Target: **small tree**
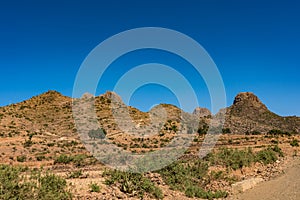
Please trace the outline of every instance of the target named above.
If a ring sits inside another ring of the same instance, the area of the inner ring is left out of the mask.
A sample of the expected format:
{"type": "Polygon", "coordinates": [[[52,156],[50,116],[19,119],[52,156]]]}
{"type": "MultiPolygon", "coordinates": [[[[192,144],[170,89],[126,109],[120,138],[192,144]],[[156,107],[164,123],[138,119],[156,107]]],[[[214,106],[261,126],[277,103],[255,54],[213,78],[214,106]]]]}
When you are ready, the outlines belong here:
{"type": "Polygon", "coordinates": [[[197,132],[198,132],[199,135],[203,135],[207,134],[209,127],[207,124],[204,124],[202,127],[198,128],[197,132]]]}
{"type": "Polygon", "coordinates": [[[107,133],[106,132],[103,128],[99,128],[96,130],[90,130],[88,134],[89,137],[95,140],[96,139],[104,139],[107,133]]]}
{"type": "Polygon", "coordinates": [[[228,128],[223,128],[222,130],[223,134],[231,133],[231,130],[228,128]]]}

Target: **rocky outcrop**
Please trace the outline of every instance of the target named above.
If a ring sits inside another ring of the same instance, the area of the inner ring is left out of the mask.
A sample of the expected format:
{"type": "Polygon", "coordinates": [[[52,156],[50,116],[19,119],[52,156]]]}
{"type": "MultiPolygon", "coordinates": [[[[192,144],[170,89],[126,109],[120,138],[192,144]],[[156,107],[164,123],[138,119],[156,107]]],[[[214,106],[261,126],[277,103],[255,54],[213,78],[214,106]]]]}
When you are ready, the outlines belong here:
{"type": "Polygon", "coordinates": [[[300,118],[296,117],[282,117],[270,111],[260,100],[257,96],[250,92],[244,92],[238,94],[235,98],[232,105],[226,109],[226,118],[224,128],[229,128],[232,133],[238,134],[242,134],[254,132],[259,133],[267,133],[269,130],[276,129],[283,131],[292,132],[299,132],[300,122],[300,118]]]}
{"type": "Polygon", "coordinates": [[[251,178],[240,182],[238,182],[232,185],[232,192],[233,194],[237,194],[245,191],[252,188],[259,183],[263,181],[263,179],[261,178],[251,178]]]}
{"type": "Polygon", "coordinates": [[[197,107],[193,112],[193,114],[199,117],[208,117],[212,115],[210,111],[211,110],[209,110],[206,108],[197,107]]]}
{"type": "Polygon", "coordinates": [[[96,97],[92,94],[88,93],[84,93],[81,98],[82,99],[90,99],[96,97]]]}

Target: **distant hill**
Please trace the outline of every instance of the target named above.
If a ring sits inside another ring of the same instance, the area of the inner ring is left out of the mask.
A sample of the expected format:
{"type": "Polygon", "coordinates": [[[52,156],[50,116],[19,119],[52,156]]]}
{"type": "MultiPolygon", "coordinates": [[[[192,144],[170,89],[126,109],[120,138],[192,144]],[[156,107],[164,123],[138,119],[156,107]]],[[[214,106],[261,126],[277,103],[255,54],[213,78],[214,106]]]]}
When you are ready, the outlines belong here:
{"type": "Polygon", "coordinates": [[[282,117],[268,110],[268,108],[261,102],[257,96],[252,93],[248,92],[244,92],[238,94],[235,98],[232,106],[228,107],[226,111],[226,118],[224,126],[225,128],[229,128],[233,133],[239,133],[243,134],[247,132],[258,132],[265,133],[273,129],[290,132],[300,132],[300,117],[282,117]]]}
{"type": "Polygon", "coordinates": [[[25,135],[31,133],[51,134],[62,136],[70,136],[76,133],[73,122],[71,109],[72,103],[72,99],[61,94],[55,91],[49,91],[47,92],[20,103],[14,104],[0,108],[0,134],[6,136],[25,135]]]}
{"type": "MultiPolygon", "coordinates": [[[[0,136],[5,137],[18,135],[21,136],[30,133],[37,133],[61,137],[76,136],[77,134],[72,113],[72,98],[64,96],[56,91],[49,91],[22,102],[3,107],[0,107],[0,136]]],[[[235,98],[232,106],[226,108],[226,118],[224,128],[229,128],[231,133],[242,134],[249,133],[254,131],[258,132],[265,133],[273,129],[278,129],[284,131],[300,133],[300,117],[282,117],[272,112],[252,93],[246,92],[237,95],[235,98]]],[[[167,116],[168,120],[162,121],[165,127],[179,126],[182,113],[193,118],[197,117],[201,118],[205,121],[212,117],[210,111],[205,108],[196,108],[193,114],[185,113],[175,106],[167,104],[161,104],[148,113],[141,112],[137,109],[130,106],[126,106],[118,95],[112,92],[108,92],[97,97],[95,97],[85,94],[83,98],[92,98],[95,103],[95,108],[98,119],[102,127],[107,130],[108,134],[114,135],[122,133],[115,121],[111,108],[112,98],[114,99],[114,107],[119,109],[120,113],[124,108],[128,108],[128,112],[135,124],[134,130],[128,130],[128,132],[138,131],[142,127],[150,123],[150,114],[157,111],[159,106],[162,106],[168,110],[167,116]]],[[[171,135],[175,133],[172,129],[165,128],[171,135]]],[[[123,121],[124,125],[130,121],[123,121]]]]}

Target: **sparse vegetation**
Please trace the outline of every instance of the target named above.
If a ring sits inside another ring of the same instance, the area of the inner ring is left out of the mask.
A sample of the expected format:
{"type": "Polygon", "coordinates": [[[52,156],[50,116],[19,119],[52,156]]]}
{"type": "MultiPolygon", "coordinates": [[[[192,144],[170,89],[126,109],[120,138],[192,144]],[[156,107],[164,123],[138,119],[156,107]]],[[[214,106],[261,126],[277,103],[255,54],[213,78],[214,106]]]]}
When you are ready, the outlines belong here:
{"type": "Polygon", "coordinates": [[[277,141],[279,140],[271,140],[271,143],[276,144],[280,143],[277,141]]]}
{"type": "Polygon", "coordinates": [[[225,166],[234,170],[240,169],[244,166],[248,166],[255,161],[255,156],[251,148],[249,148],[245,150],[241,150],[225,148],[222,148],[217,152],[209,154],[208,159],[213,165],[220,165],[225,166]]]}
{"type": "Polygon", "coordinates": [[[68,176],[68,178],[75,179],[73,178],[78,178],[83,175],[82,170],[78,170],[71,172],[68,176]]]}
{"type": "Polygon", "coordinates": [[[169,185],[171,189],[180,191],[184,192],[186,196],[191,197],[195,197],[209,199],[215,198],[226,197],[227,193],[224,191],[214,191],[216,192],[209,191],[205,191],[203,188],[205,183],[203,183],[203,178],[207,175],[208,169],[208,163],[197,159],[187,161],[178,161],[162,169],[157,171],[161,175],[165,182],[169,185]]]}
{"type": "Polygon", "coordinates": [[[263,164],[267,164],[275,162],[278,158],[278,155],[283,157],[283,154],[281,150],[277,145],[273,148],[270,147],[257,152],[258,153],[254,153],[251,148],[248,148],[244,150],[231,149],[227,148],[221,148],[218,152],[209,154],[207,159],[213,164],[216,165],[220,165],[225,166],[234,170],[240,169],[243,167],[249,167],[252,163],[257,162],[262,162],[263,164]]]}
{"type": "Polygon", "coordinates": [[[28,140],[25,141],[23,145],[25,147],[23,148],[31,147],[33,144],[32,139],[35,134],[34,133],[30,133],[29,135],[28,133],[28,140]]]}
{"type": "Polygon", "coordinates": [[[90,191],[93,192],[99,193],[100,191],[100,186],[99,185],[95,183],[91,183],[90,186],[90,191]]]}
{"type": "Polygon", "coordinates": [[[223,128],[222,131],[223,134],[227,134],[231,133],[231,132],[230,128],[223,128]]]}
{"type": "Polygon", "coordinates": [[[68,164],[72,163],[77,167],[84,166],[85,164],[84,160],[88,157],[87,156],[83,154],[71,155],[69,156],[65,154],[62,154],[54,160],[54,164],[68,164]]]}
{"type": "Polygon", "coordinates": [[[40,171],[29,171],[25,168],[21,168],[4,165],[0,165],[0,199],[5,200],[17,199],[32,200],[68,200],[72,197],[70,193],[67,189],[67,185],[65,180],[58,176],[52,174],[46,173],[44,174],[40,171]],[[25,172],[29,173],[31,177],[25,176],[25,172]]]}
{"type": "Polygon", "coordinates": [[[22,156],[17,156],[17,161],[20,162],[25,162],[27,158],[27,156],[25,155],[20,155],[22,156]]]}
{"type": "Polygon", "coordinates": [[[145,177],[141,174],[139,174],[128,172],[124,172],[116,170],[110,170],[103,173],[103,174],[106,178],[105,184],[109,185],[113,185],[113,184],[117,185],[122,192],[134,195],[135,194],[141,198],[143,198],[144,194],[147,193],[151,196],[157,199],[162,199],[163,195],[161,189],[154,185],[149,179],[145,177]]]}
{"type": "Polygon", "coordinates": [[[72,157],[68,156],[64,154],[62,154],[54,160],[54,164],[58,164],[56,163],[61,164],[68,164],[72,162],[72,157]]]}
{"type": "Polygon", "coordinates": [[[185,191],[185,195],[188,197],[193,198],[193,197],[205,199],[223,198],[227,197],[228,193],[224,191],[219,190],[214,192],[210,191],[206,191],[199,187],[191,185],[192,186],[187,187],[187,189],[185,191]]]}
{"type": "Polygon", "coordinates": [[[264,164],[269,164],[275,162],[278,158],[275,151],[273,149],[269,148],[262,150],[257,153],[256,156],[256,160],[254,161],[261,162],[264,164]]]}
{"type": "Polygon", "coordinates": [[[46,157],[43,155],[37,155],[36,158],[37,161],[41,161],[45,159],[46,157]]]}
{"type": "Polygon", "coordinates": [[[284,156],[284,154],[281,148],[280,149],[278,145],[276,145],[271,149],[275,152],[278,153],[279,156],[282,157],[284,156]]]}
{"type": "MultiPolygon", "coordinates": [[[[102,174],[92,172],[104,167],[98,161],[87,153],[84,144],[91,145],[97,154],[101,150],[98,145],[107,143],[103,139],[107,137],[111,143],[137,155],[152,151],[156,151],[165,146],[172,147],[171,142],[179,136],[178,129],[182,130],[182,133],[195,134],[191,141],[191,146],[178,161],[154,173],[138,174],[110,170],[103,174],[107,184],[113,185],[112,190],[117,193],[123,192],[119,198],[155,198],[159,199],[164,197],[161,188],[161,181],[167,184],[165,196],[170,198],[168,189],[180,191],[178,198],[182,195],[193,198],[204,198],[209,199],[226,197],[228,187],[235,182],[258,173],[264,178],[268,178],[280,172],[276,167],[281,167],[283,162],[274,162],[284,156],[298,156],[299,152],[298,118],[281,118],[268,112],[256,116],[256,107],[240,106],[232,106],[227,112],[234,117],[228,116],[226,126],[222,131],[222,126],[209,123],[215,117],[201,117],[191,123],[187,123],[181,118],[179,109],[170,105],[164,105],[168,114],[166,119],[145,132],[136,132],[141,134],[123,136],[123,132],[113,120],[106,95],[89,99],[95,103],[95,109],[101,128],[89,131],[86,143],[81,143],[78,137],[77,130],[73,122],[71,98],[63,97],[52,92],[44,96],[34,98],[22,103],[0,108],[0,120],[1,158],[2,162],[34,167],[42,166],[53,169],[53,173],[68,172],[63,175],[73,184],[71,188],[75,195],[82,195],[82,199],[89,198],[83,195],[111,198],[110,190],[104,189],[103,194],[100,182],[90,182],[102,174]],[[204,135],[208,132],[220,135],[213,152],[201,160],[194,156],[204,141],[204,135]],[[85,184],[86,191],[78,190],[78,183],[85,184]],[[101,192],[98,194],[87,194],[90,192],[101,192]],[[265,169],[272,168],[272,173],[268,170],[261,172],[265,169]],[[83,168],[86,164],[91,166],[83,168]],[[262,164],[254,164],[258,161],[262,164]]],[[[15,179],[15,185],[10,186],[2,173],[0,177],[0,199],[48,199],[71,199],[63,178],[50,176],[42,183],[42,177],[47,177],[46,173],[39,170],[31,170],[16,167],[19,174],[19,179],[15,179]],[[7,188],[1,186],[2,182],[6,184],[7,188]],[[53,182],[52,186],[48,185],[53,182]],[[29,191],[33,191],[31,195],[29,191]]],[[[131,117],[137,127],[127,127],[130,133],[151,124],[149,116],[145,113],[128,106],[131,117]]],[[[127,108],[121,102],[117,107],[127,108]]],[[[183,138],[181,142],[188,143],[187,138],[183,138]]],[[[194,120],[191,114],[188,119],[194,120]]],[[[128,158],[123,158],[125,164],[128,158]]],[[[88,121],[83,124],[89,126],[88,121]]]]}
{"type": "Polygon", "coordinates": [[[96,139],[104,139],[107,133],[106,132],[103,128],[99,128],[96,130],[90,130],[88,134],[89,137],[95,140],[96,139]]]}
{"type": "Polygon", "coordinates": [[[246,135],[259,135],[262,133],[260,131],[254,130],[252,131],[248,132],[250,131],[246,131],[246,135]]]}
{"type": "Polygon", "coordinates": [[[199,135],[203,135],[207,134],[209,127],[206,123],[202,126],[203,127],[198,128],[197,132],[199,135]]]}
{"type": "Polygon", "coordinates": [[[289,132],[276,129],[271,129],[273,130],[268,131],[268,134],[274,136],[278,135],[282,135],[283,136],[284,135],[291,136],[291,133],[289,132]]]}
{"type": "Polygon", "coordinates": [[[297,139],[293,139],[290,143],[291,146],[294,147],[299,147],[299,141],[297,139]]]}
{"type": "Polygon", "coordinates": [[[27,148],[32,146],[33,142],[30,140],[26,140],[23,144],[24,148],[27,148]]]}

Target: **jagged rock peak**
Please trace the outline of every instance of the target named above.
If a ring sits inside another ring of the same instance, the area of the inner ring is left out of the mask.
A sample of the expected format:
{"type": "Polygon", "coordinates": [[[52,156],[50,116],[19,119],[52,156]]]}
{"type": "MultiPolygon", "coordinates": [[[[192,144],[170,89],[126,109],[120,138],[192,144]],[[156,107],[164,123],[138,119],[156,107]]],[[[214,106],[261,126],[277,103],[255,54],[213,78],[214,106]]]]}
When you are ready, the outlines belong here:
{"type": "Polygon", "coordinates": [[[108,91],[104,94],[100,96],[102,96],[109,99],[113,100],[117,102],[122,102],[122,98],[116,93],[111,91],[108,91]]]}
{"type": "Polygon", "coordinates": [[[258,97],[251,92],[242,92],[238,94],[235,98],[233,104],[234,106],[239,105],[243,105],[247,104],[247,105],[251,104],[252,106],[259,107],[265,107],[266,109],[266,106],[262,103],[258,97]]]}
{"type": "Polygon", "coordinates": [[[81,99],[88,99],[96,97],[92,94],[87,92],[85,93],[81,96],[81,99]]]}
{"type": "Polygon", "coordinates": [[[198,116],[199,117],[204,117],[211,116],[212,115],[210,111],[211,110],[209,110],[206,108],[197,107],[193,112],[193,114],[198,116]]]}

